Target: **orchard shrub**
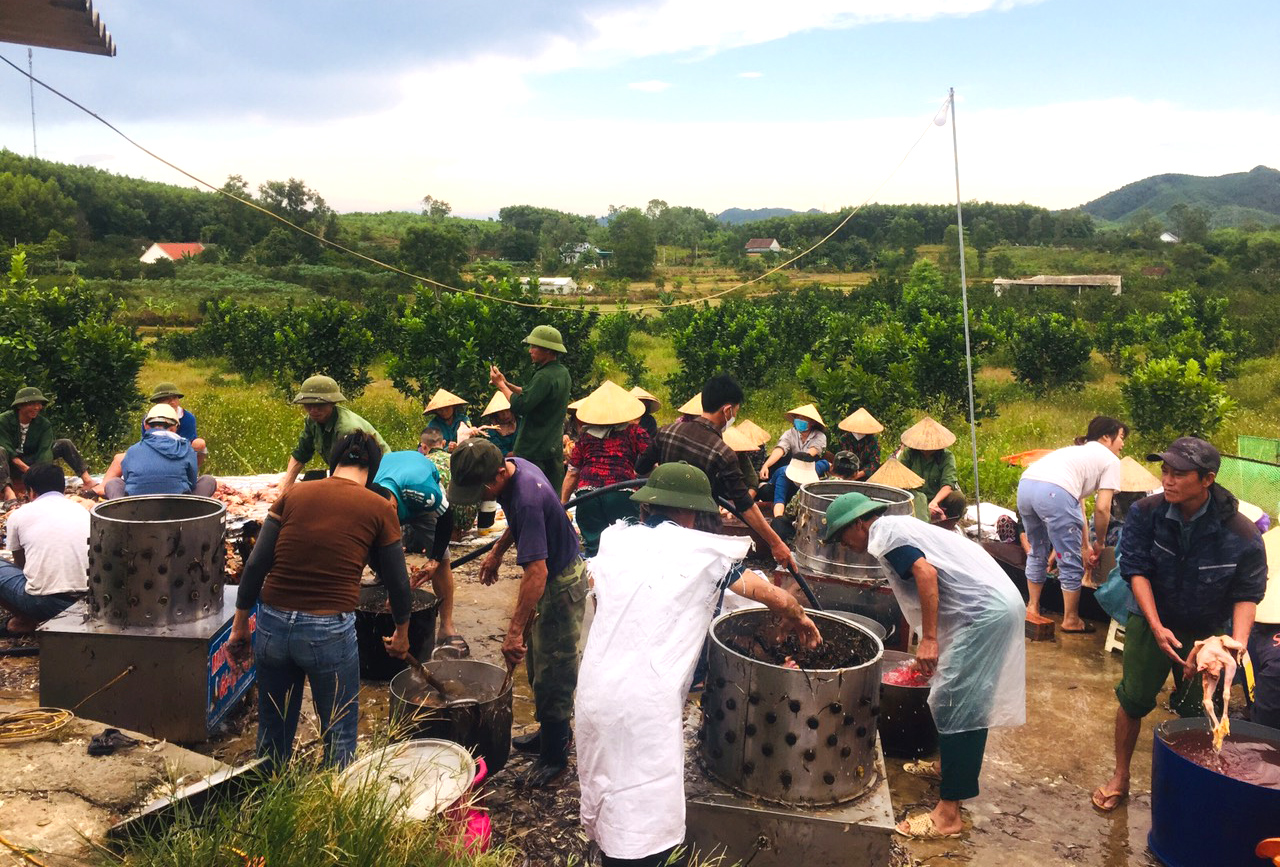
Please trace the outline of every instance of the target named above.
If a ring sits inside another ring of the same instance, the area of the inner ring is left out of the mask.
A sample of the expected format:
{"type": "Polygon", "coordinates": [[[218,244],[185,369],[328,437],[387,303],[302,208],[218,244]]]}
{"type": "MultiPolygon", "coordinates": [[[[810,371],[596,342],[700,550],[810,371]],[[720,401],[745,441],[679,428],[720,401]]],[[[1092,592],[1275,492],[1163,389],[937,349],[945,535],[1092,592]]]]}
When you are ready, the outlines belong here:
{"type": "Polygon", "coordinates": [[[1194,359],[1183,361],[1173,357],[1152,360],[1139,367],[1121,387],[1129,417],[1137,430],[1152,439],[1163,441],[1186,435],[1210,437],[1236,409],[1220,380],[1221,353],[1211,353],[1203,367],[1194,359]]]}
{"type": "Polygon", "coordinates": [[[1023,318],[1017,322],[1010,340],[1013,374],[1037,395],[1043,395],[1055,389],[1083,384],[1092,346],[1088,330],[1079,320],[1069,319],[1058,313],[1048,313],[1023,318]]]}

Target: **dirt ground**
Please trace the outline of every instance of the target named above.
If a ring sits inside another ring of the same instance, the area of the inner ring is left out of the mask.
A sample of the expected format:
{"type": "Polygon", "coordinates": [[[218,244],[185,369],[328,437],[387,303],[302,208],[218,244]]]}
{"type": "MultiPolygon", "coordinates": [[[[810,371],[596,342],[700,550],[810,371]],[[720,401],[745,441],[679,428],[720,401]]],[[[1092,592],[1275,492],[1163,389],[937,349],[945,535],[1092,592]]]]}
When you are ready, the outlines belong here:
{"type": "MultiPolygon", "coordinates": [[[[921,864],[956,862],[995,867],[1032,864],[1155,865],[1144,845],[1150,822],[1151,728],[1171,715],[1160,708],[1145,722],[1134,765],[1133,794],[1128,804],[1107,817],[1097,814],[1088,803],[1091,789],[1108,778],[1112,762],[1113,687],[1120,674],[1120,654],[1104,654],[1102,629],[1093,636],[1060,636],[1053,642],[1028,642],[1028,724],[1018,729],[992,731],[982,777],[982,794],[967,805],[969,830],[961,839],[908,845],[906,851],[921,864]]],[[[103,760],[85,757],[83,742],[96,725],[86,723],[68,738],[40,747],[59,757],[53,764],[11,747],[0,747],[0,825],[6,838],[50,852],[70,852],[78,829],[90,830],[108,815],[115,817],[161,783],[166,774],[163,749],[151,748],[130,758],[111,757],[132,764],[113,771],[103,760]],[[94,768],[117,779],[110,796],[84,780],[83,768],[94,768]]],[[[576,774],[552,792],[531,792],[517,784],[530,760],[513,752],[512,761],[486,785],[496,838],[524,851],[532,865],[561,865],[585,854],[587,846],[578,826],[576,774]]],[[[501,664],[500,646],[515,596],[518,573],[509,556],[500,581],[491,588],[478,583],[476,563],[457,571],[456,623],[476,658],[501,664]]],[[[255,725],[251,702],[246,704],[213,740],[189,747],[213,760],[234,764],[252,756],[255,725]]],[[[0,658],[0,703],[32,706],[37,698],[36,658],[0,658]]],[[[891,793],[896,816],[930,806],[937,793],[928,783],[901,772],[902,760],[888,759],[891,793]]],[[[386,722],[387,686],[369,682],[361,695],[362,739],[386,722]]],[[[532,699],[522,672],[516,674],[514,708],[517,733],[532,722],[532,699]]],[[[299,742],[315,745],[314,723],[304,723],[299,742]]],[[[0,850],[0,865],[22,863],[0,850]]],[[[16,643],[0,639],[0,649],[16,643]]]]}

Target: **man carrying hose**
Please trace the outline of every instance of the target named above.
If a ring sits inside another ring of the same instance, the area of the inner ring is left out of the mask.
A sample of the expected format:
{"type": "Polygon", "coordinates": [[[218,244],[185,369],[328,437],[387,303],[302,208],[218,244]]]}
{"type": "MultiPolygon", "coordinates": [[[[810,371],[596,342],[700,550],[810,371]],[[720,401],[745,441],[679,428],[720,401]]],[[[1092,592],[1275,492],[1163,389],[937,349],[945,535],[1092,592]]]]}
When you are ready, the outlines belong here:
{"type": "Polygon", "coordinates": [[[989,728],[1025,723],[1025,661],[1023,601],[999,565],[975,542],[910,516],[884,515],[885,505],[856,492],[837,497],[827,510],[824,542],[837,541],[859,553],[870,553],[880,561],[907,622],[920,637],[916,664],[921,673],[931,676],[929,704],[939,731],[940,763],[914,762],[905,767],[910,773],[940,779],[940,799],[933,811],[910,816],[896,827],[903,836],[923,839],[958,836],[962,830],[961,801],[975,797],[989,728]]]}
{"type": "Polygon", "coordinates": [[[583,658],[576,705],[578,770],[581,787],[581,820],[588,836],[601,847],[604,865],[664,866],[685,835],[685,812],[682,713],[703,641],[726,588],[768,606],[780,615],[784,632],[795,634],[801,645],[813,648],[822,640],[815,625],[794,598],[756,572],[744,572],[738,563],[748,550],[747,539],[708,534],[692,529],[697,513],[719,514],[705,473],[685,463],[666,463],[654,470],[644,487],[630,496],[640,509],[642,524],[612,524],[602,532],[599,551],[590,568],[597,608],[583,658]]]}
{"type": "Polygon", "coordinates": [[[480,566],[480,580],[487,585],[496,582],[503,555],[514,542],[517,550],[516,563],[523,569],[516,604],[502,649],[509,667],[526,662],[540,729],[536,735],[514,741],[516,748],[540,754],[525,783],[538,789],[554,783],[567,769],[574,695],[579,664],[578,643],[584,614],[587,589],[577,535],[554,487],[538,467],[521,457],[504,458],[500,450],[485,438],[472,437],[459,444],[451,458],[452,476],[446,492],[451,503],[467,505],[495,499],[502,507],[509,525],[480,566]]]}

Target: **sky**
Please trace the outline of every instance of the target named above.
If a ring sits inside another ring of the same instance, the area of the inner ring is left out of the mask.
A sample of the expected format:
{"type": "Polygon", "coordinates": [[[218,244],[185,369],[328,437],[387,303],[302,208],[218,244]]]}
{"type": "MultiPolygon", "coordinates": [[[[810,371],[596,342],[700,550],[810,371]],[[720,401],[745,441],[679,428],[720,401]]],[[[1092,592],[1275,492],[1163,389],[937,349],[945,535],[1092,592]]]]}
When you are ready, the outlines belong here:
{"type": "MultiPolygon", "coordinates": [[[[1215,175],[1280,165],[1279,4],[1273,0],[1122,0],[372,0],[225,0],[215,3],[96,0],[95,6],[119,48],[113,58],[34,48],[34,73],[153,151],[217,187],[235,173],[251,184],[298,177],[340,211],[420,210],[424,195],[450,202],[455,215],[489,217],[508,204],[529,204],[594,215],[656,199],[718,212],[730,207],[834,210],[865,201],[952,203],[957,193],[952,133],[958,144],[961,196],[968,201],[1025,202],[1055,209],[1077,206],[1133,181],[1165,172],[1215,175]],[[955,115],[943,126],[933,121],[954,87],[955,115]]],[[[33,105],[38,156],[188,186],[193,182],[138,151],[84,113],[37,87],[33,105]]],[[[0,148],[32,154],[32,105],[27,78],[0,64],[0,148]]],[[[27,48],[0,42],[0,55],[26,69],[27,48]]]]}

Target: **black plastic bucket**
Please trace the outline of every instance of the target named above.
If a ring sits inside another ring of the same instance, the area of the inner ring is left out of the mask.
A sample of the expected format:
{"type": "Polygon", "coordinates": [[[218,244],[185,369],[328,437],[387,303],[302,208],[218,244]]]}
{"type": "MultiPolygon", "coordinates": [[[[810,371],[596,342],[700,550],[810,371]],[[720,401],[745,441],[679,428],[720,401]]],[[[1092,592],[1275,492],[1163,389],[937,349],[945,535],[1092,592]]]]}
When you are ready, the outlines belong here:
{"type": "MultiPolygon", "coordinates": [[[[882,681],[880,689],[880,702],[881,712],[878,723],[882,749],[888,755],[913,758],[935,753],[938,742],[938,732],[928,702],[931,687],[886,684],[882,681]]],[[[885,650],[882,662],[882,676],[915,658],[913,654],[897,651],[885,650]]]]}
{"type": "MultiPolygon", "coordinates": [[[[405,661],[387,655],[382,638],[391,636],[395,628],[393,616],[386,608],[387,592],[381,585],[361,586],[360,598],[355,614],[361,678],[371,680],[388,681],[408,665],[405,661]]],[[[424,589],[412,591],[412,612],[409,625],[409,652],[418,659],[428,656],[433,648],[439,600],[430,592],[424,589]]]]}

